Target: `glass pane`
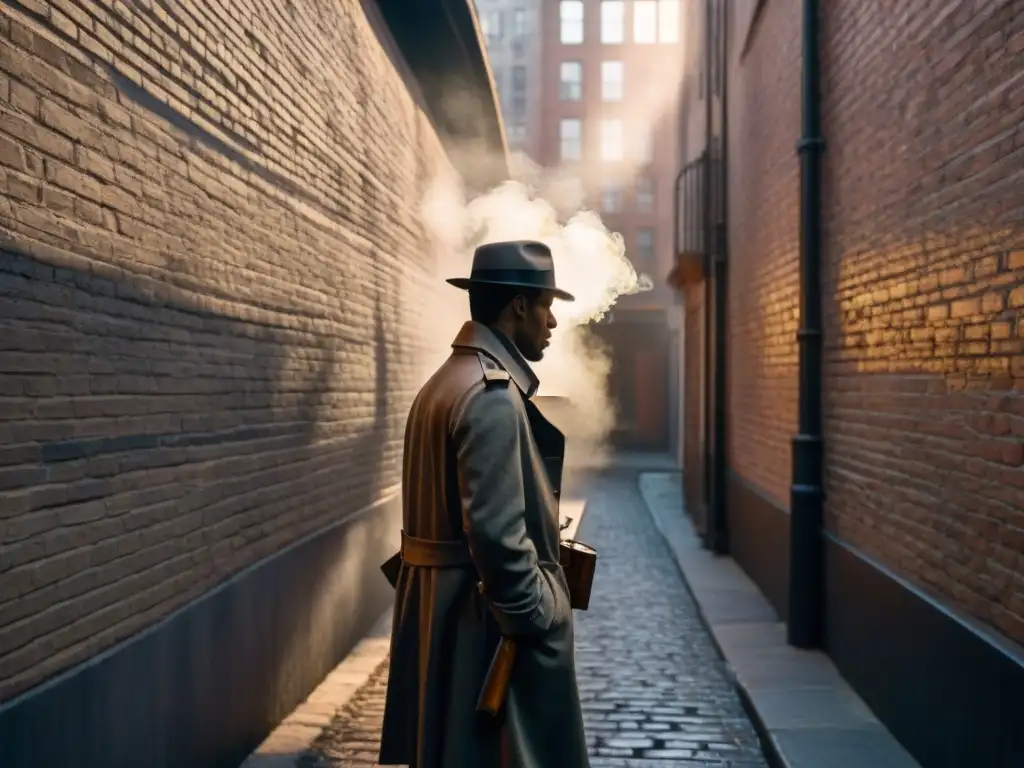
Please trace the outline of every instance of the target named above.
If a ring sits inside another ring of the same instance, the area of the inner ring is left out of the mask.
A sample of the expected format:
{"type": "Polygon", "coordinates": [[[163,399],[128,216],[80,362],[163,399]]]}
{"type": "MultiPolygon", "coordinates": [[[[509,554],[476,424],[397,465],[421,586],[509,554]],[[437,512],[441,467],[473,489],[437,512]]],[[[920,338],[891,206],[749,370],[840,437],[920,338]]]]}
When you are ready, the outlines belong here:
{"type": "Polygon", "coordinates": [[[601,155],[603,160],[610,161],[617,161],[623,159],[623,128],[621,120],[606,119],[601,122],[601,155]]]}
{"type": "Polygon", "coordinates": [[[564,44],[579,44],[583,42],[583,0],[562,0],[560,7],[560,14],[561,30],[560,41],[564,44]]]}
{"type": "Polygon", "coordinates": [[[658,0],[634,0],[634,17],[633,22],[634,30],[634,42],[640,44],[648,44],[655,43],[657,39],[657,20],[658,0]]]}
{"type": "Polygon", "coordinates": [[[616,61],[602,62],[602,99],[606,101],[617,101],[622,99],[623,95],[623,63],[616,61]]]}
{"type": "Polygon", "coordinates": [[[660,43],[674,44],[679,42],[680,34],[680,15],[679,0],[659,0],[658,15],[658,38],[660,43]]]}
{"type": "Polygon", "coordinates": [[[621,0],[602,0],[601,7],[601,42],[607,44],[618,44],[624,42],[625,3],[621,0]]]}

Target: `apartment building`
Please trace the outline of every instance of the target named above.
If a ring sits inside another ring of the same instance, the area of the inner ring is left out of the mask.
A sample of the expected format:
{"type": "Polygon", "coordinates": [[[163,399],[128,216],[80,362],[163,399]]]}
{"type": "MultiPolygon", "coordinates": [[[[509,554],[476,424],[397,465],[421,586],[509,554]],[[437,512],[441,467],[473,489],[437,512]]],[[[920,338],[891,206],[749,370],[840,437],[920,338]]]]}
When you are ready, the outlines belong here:
{"type": "Polygon", "coordinates": [[[539,0],[476,0],[476,8],[500,102],[509,150],[522,152],[534,159],[537,153],[541,100],[541,80],[539,24],[539,0]]]}
{"type": "Polygon", "coordinates": [[[542,0],[540,11],[541,120],[538,129],[537,160],[546,167],[559,167],[576,175],[583,183],[590,207],[599,212],[610,229],[623,235],[629,257],[641,277],[642,293],[622,298],[608,318],[594,329],[608,343],[612,356],[611,388],[618,414],[615,442],[623,447],[665,451],[677,438],[673,392],[677,382],[675,297],[665,281],[673,263],[674,180],[678,163],[679,92],[684,46],[680,0],[542,0]]]}

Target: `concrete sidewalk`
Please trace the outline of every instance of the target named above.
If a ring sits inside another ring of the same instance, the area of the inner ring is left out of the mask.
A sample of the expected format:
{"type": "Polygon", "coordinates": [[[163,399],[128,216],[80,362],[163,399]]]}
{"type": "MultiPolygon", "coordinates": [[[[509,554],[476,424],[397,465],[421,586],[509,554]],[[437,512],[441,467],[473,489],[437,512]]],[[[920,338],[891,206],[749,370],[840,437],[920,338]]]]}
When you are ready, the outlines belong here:
{"type": "Polygon", "coordinates": [[[651,472],[640,475],[640,491],[695,600],[704,621],[731,670],[740,693],[757,726],[772,763],[783,768],[921,768],[848,685],[825,653],[795,649],[787,644],[785,626],[752,581],[731,558],[714,556],[703,547],[683,509],[681,477],[677,472],[651,472]]]}

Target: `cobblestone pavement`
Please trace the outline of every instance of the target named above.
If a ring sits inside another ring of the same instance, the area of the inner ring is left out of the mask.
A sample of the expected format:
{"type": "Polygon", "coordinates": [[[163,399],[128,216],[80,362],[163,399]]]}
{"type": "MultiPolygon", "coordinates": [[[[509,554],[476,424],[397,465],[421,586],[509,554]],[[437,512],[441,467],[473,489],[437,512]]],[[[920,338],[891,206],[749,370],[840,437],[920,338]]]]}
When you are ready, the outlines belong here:
{"type": "MultiPolygon", "coordinates": [[[[606,474],[593,480],[586,514],[577,537],[598,548],[599,559],[590,611],[576,613],[578,677],[593,768],[762,768],[766,765],[755,733],[664,543],[643,503],[632,476],[606,474]]],[[[385,662],[339,714],[298,764],[307,768],[358,768],[375,765],[387,671],[385,662]]]]}

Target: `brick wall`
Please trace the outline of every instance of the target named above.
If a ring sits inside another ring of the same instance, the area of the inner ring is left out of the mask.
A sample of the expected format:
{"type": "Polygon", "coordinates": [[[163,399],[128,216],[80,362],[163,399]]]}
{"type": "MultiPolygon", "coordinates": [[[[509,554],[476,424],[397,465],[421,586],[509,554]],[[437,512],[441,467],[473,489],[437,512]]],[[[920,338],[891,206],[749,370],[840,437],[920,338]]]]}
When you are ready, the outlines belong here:
{"type": "Polygon", "coordinates": [[[781,506],[788,506],[791,465],[791,439],[796,429],[797,374],[799,165],[794,149],[800,130],[800,0],[768,0],[754,28],[746,56],[739,58],[753,10],[745,6],[731,15],[728,96],[729,120],[729,218],[728,401],[728,448],[730,469],[781,506]]]}
{"type": "Polygon", "coordinates": [[[961,3],[917,0],[896,16],[856,0],[828,4],[824,19],[827,287],[826,293],[828,525],[839,537],[1019,641],[1024,641],[1024,216],[1024,131],[1024,91],[1020,79],[1024,44],[1024,6],[1018,2],[961,3]]]}
{"type": "Polygon", "coordinates": [[[0,702],[138,631],[260,558],[392,492],[399,479],[400,439],[406,408],[416,384],[416,302],[426,271],[424,237],[413,206],[443,157],[440,144],[358,2],[220,1],[23,0],[0,8],[0,453],[0,702]]]}

